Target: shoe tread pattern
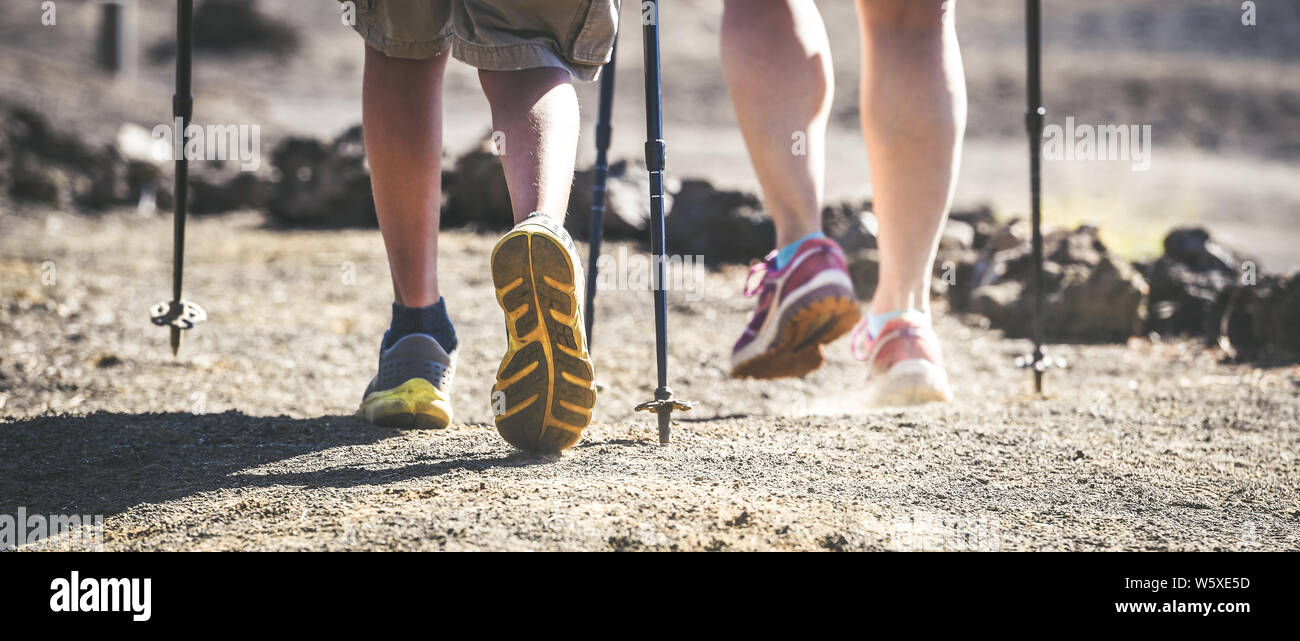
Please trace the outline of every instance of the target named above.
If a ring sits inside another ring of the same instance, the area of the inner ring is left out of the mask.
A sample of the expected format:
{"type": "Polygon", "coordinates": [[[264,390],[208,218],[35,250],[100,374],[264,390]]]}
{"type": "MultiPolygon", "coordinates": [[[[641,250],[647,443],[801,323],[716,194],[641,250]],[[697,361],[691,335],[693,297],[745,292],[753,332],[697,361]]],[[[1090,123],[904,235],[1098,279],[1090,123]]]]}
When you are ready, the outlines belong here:
{"type": "Polygon", "coordinates": [[[499,302],[506,315],[509,349],[499,368],[492,398],[504,393],[504,413],[495,417],[498,431],[508,443],[530,452],[555,453],[574,445],[589,422],[595,401],[594,371],[585,345],[578,300],[577,271],[560,238],[544,233],[516,231],[503,238],[492,255],[492,275],[499,302]]]}

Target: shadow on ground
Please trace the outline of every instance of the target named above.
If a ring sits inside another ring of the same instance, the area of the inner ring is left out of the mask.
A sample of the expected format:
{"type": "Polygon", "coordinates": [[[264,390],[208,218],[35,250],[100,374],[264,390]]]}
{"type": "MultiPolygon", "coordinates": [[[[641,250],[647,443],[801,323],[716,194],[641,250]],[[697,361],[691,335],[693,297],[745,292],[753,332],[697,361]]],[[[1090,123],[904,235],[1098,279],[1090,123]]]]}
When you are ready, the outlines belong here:
{"type": "Polygon", "coordinates": [[[310,488],[395,483],[414,478],[438,476],[457,469],[480,471],[494,467],[518,467],[551,461],[517,452],[501,456],[500,451],[468,452],[456,457],[413,455],[411,464],[379,471],[347,462],[347,453],[339,452],[340,465],[300,472],[246,473],[251,468],[273,464],[302,455],[371,444],[400,437],[401,431],[375,427],[350,416],[330,416],[308,419],[251,416],[232,411],[219,414],[156,413],[138,414],[99,412],[83,416],[46,416],[0,423],[0,514],[13,514],[20,505],[30,514],[78,513],[111,516],[141,503],[158,503],[215,490],[286,485],[310,488]]]}

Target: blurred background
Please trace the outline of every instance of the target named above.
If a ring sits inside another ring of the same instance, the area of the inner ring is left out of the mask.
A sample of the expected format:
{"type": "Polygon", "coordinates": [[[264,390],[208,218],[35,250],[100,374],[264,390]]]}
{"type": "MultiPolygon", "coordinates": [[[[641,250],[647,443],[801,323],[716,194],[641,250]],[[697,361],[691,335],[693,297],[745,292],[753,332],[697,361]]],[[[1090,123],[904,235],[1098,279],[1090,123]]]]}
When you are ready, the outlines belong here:
{"type": "MultiPolygon", "coordinates": [[[[1049,125],[1072,115],[1079,124],[1151,124],[1154,154],[1149,172],[1132,172],[1127,162],[1048,162],[1045,175],[1047,220],[1064,225],[1095,221],[1110,248],[1133,260],[1158,255],[1164,233],[1175,224],[1205,224],[1218,239],[1248,252],[1273,271],[1300,267],[1299,181],[1294,170],[1300,149],[1300,6],[1288,0],[1258,1],[1255,26],[1242,25],[1242,3],[1231,0],[1101,0],[1085,3],[1050,0],[1044,3],[1045,95],[1049,125]]],[[[362,42],[341,20],[337,2],[197,1],[194,119],[200,123],[260,124],[264,157],[289,135],[331,140],[360,121],[362,42]]],[[[148,128],[170,121],[175,3],[164,0],[127,0],[118,4],[125,10],[121,70],[108,72],[101,63],[106,2],[59,0],[56,25],[42,25],[43,3],[33,0],[12,0],[0,14],[0,103],[33,109],[57,129],[93,148],[116,141],[125,122],[148,128]]],[[[958,3],[958,26],[968,73],[970,116],[957,208],[988,205],[1000,219],[1027,212],[1026,143],[1022,125],[1024,60],[1023,3],[1013,0],[958,3]]],[[[721,2],[673,0],[661,8],[665,111],[670,175],[706,178],[719,188],[757,191],[717,61],[721,2]]],[[[853,2],[820,2],[833,47],[837,87],[829,140],[828,202],[869,199],[871,183],[857,122],[858,44],[853,2]]],[[[614,158],[639,159],[644,138],[640,29],[634,7],[624,7],[615,113],[614,158]]],[[[447,83],[445,141],[449,160],[475,147],[490,129],[488,112],[472,68],[453,62],[447,83]]],[[[596,84],[580,86],[585,114],[580,166],[591,164],[596,84]]],[[[10,189],[0,208],[6,214],[26,200],[51,198],[10,189]]],[[[276,168],[264,160],[260,173],[271,181],[276,168]]]]}

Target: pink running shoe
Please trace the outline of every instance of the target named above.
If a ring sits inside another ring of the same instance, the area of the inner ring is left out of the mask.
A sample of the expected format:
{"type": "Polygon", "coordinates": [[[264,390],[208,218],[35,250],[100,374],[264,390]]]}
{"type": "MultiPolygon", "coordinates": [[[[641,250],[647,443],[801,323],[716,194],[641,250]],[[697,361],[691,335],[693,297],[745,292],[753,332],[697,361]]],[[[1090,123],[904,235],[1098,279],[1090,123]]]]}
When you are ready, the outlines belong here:
{"type": "Polygon", "coordinates": [[[905,313],[903,316],[889,321],[883,328],[880,336],[874,339],[870,338],[865,318],[855,330],[852,342],[853,355],[859,360],[867,362],[868,376],[866,388],[867,404],[872,407],[915,405],[930,402],[945,402],[951,400],[952,394],[944,368],[937,335],[925,320],[905,313]],[[859,350],[859,344],[864,342],[865,350],[859,350]]]}
{"type": "Polygon", "coordinates": [[[746,329],[733,348],[731,377],[739,378],[750,377],[764,379],[801,376],[818,368],[824,362],[821,347],[849,332],[860,316],[843,252],[833,240],[820,238],[804,241],[784,269],[775,269],[777,251],[770,252],[763,263],[753,266],[746,281],[745,296],[758,296],[758,305],[746,329]],[[750,285],[756,275],[761,277],[756,284],[750,285]]]}

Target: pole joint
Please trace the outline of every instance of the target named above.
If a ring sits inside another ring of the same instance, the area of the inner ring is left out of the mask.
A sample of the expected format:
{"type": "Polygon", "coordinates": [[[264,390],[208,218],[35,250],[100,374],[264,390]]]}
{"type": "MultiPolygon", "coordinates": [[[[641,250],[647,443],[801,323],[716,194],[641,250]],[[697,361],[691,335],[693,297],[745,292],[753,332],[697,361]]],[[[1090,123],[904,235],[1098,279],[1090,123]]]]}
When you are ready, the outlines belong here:
{"type": "Polygon", "coordinates": [[[184,119],[187,123],[192,119],[193,105],[193,96],[188,94],[182,95],[177,94],[172,97],[173,108],[172,113],[173,117],[179,117],[184,119]]]}
{"type": "Polygon", "coordinates": [[[1028,132],[1036,137],[1040,137],[1044,126],[1046,111],[1045,107],[1039,106],[1033,109],[1027,109],[1025,113],[1025,122],[1028,132]]]}
{"type": "Polygon", "coordinates": [[[663,139],[659,139],[645,142],[645,156],[647,167],[650,172],[663,172],[666,166],[666,145],[663,139]]]}
{"type": "Polygon", "coordinates": [[[607,150],[611,144],[612,136],[612,126],[607,123],[597,123],[595,131],[597,150],[607,150]]]}

